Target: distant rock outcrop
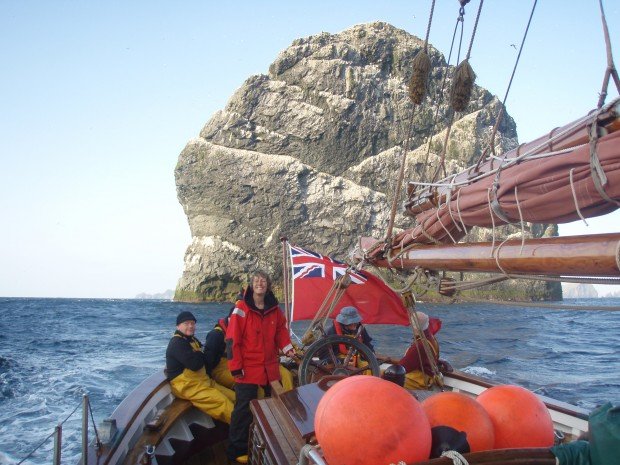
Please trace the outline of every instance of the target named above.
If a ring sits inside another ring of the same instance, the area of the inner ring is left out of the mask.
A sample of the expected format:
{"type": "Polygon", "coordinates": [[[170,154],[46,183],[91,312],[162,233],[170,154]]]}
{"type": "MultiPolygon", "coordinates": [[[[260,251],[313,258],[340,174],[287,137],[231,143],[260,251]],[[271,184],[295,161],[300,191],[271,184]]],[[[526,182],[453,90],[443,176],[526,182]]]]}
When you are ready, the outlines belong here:
{"type": "Polygon", "coordinates": [[[142,300],[172,300],[176,291],[169,289],[162,293],[149,294],[147,293],[141,293],[135,296],[135,299],[142,300]]]}
{"type": "Polygon", "coordinates": [[[598,298],[598,293],[596,289],[592,284],[582,283],[564,283],[562,286],[563,294],[564,298],[598,298]]]}
{"type": "MultiPolygon", "coordinates": [[[[276,58],[266,75],[251,76],[233,95],[223,110],[217,112],[181,153],[175,171],[178,198],[188,218],[192,239],[185,256],[185,268],[175,293],[175,300],[220,300],[234,296],[247,279],[247,273],[258,266],[279,276],[281,272],[280,236],[287,236],[290,241],[344,260],[360,236],[384,237],[390,202],[413,105],[406,92],[413,58],[423,46],[422,40],[388,24],[377,22],[353,27],[338,34],[325,33],[297,40],[276,58]]],[[[434,170],[443,144],[448,103],[434,104],[448,69],[443,54],[429,46],[432,69],[428,101],[415,110],[406,179],[416,176],[413,171],[426,163],[434,170]],[[429,135],[436,134],[428,151],[426,142],[429,135]]],[[[447,150],[449,169],[466,166],[479,156],[501,106],[497,98],[476,85],[467,111],[456,116],[447,150]]],[[[497,154],[517,146],[516,124],[506,113],[496,135],[497,154]]],[[[403,227],[411,223],[399,215],[396,226],[403,227]]]]}

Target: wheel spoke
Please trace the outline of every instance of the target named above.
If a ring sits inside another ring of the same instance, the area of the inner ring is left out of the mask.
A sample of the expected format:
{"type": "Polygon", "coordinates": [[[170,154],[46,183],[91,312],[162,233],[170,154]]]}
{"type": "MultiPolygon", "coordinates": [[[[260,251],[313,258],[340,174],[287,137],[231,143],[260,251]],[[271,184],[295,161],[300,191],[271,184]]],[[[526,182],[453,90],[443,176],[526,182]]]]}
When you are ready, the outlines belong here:
{"type": "Polygon", "coordinates": [[[333,345],[332,344],[328,344],[328,351],[331,361],[331,362],[335,368],[338,364],[338,358],[335,354],[333,349],[333,345]]]}
{"type": "Polygon", "coordinates": [[[343,363],[344,366],[348,366],[353,358],[357,353],[357,351],[354,346],[349,347],[349,348],[343,363]]]}
{"type": "Polygon", "coordinates": [[[319,363],[314,363],[313,361],[312,366],[315,368],[325,374],[330,375],[332,374],[334,370],[334,366],[329,364],[323,365],[319,363]]]}
{"type": "Polygon", "coordinates": [[[355,375],[362,373],[370,369],[369,368],[368,366],[358,367],[351,366],[348,370],[352,376],[355,375]]]}
{"type": "Polygon", "coordinates": [[[346,336],[330,335],[316,341],[307,350],[300,365],[299,378],[301,384],[311,383],[327,375],[336,375],[349,376],[372,373],[375,377],[380,375],[379,365],[372,351],[359,341],[346,336]],[[344,355],[339,354],[342,346],[346,347],[347,351],[344,355]]]}

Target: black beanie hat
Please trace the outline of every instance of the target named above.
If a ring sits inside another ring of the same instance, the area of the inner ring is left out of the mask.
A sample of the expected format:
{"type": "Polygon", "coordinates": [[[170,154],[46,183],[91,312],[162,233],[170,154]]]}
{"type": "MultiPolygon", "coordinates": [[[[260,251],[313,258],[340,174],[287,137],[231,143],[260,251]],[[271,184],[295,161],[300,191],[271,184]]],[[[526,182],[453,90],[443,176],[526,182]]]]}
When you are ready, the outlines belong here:
{"type": "Polygon", "coordinates": [[[180,313],[179,313],[176,320],[176,324],[177,326],[182,323],[187,321],[192,320],[196,323],[196,319],[192,313],[188,311],[184,311],[180,313]]]}

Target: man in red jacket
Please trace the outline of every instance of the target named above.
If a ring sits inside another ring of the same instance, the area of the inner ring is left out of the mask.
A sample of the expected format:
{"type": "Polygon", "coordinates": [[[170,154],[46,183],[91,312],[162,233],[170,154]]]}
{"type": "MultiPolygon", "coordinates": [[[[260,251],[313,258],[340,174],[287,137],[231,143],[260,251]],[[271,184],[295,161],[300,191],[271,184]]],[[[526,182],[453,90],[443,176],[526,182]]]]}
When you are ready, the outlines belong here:
{"type": "Polygon", "coordinates": [[[257,398],[258,387],[262,386],[267,394],[270,389],[269,382],[280,380],[279,360],[278,350],[292,357],[294,352],[286,325],[285,318],[271,289],[271,280],[265,272],[258,271],[253,274],[250,285],[246,291],[243,300],[238,300],[231,314],[226,334],[226,349],[229,368],[235,379],[236,400],[229,431],[229,443],[227,454],[230,459],[242,463],[247,463],[247,446],[250,426],[252,418],[249,406],[250,401],[257,398]]]}

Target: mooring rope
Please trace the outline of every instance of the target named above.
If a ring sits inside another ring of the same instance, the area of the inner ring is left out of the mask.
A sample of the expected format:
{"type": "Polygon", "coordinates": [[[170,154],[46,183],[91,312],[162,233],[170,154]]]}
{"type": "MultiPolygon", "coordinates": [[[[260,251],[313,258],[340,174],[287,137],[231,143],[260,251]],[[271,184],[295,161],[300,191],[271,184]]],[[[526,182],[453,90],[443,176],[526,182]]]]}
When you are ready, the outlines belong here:
{"type": "Polygon", "coordinates": [[[450,451],[446,451],[442,452],[441,457],[445,457],[451,459],[453,463],[453,465],[469,465],[468,461],[459,452],[452,450],[448,450],[450,451]]]}

